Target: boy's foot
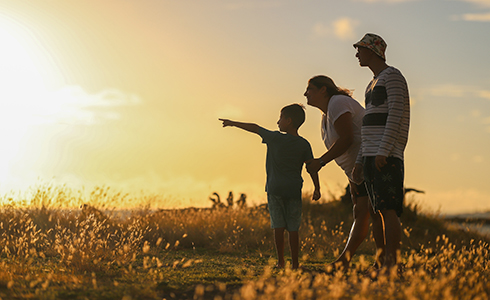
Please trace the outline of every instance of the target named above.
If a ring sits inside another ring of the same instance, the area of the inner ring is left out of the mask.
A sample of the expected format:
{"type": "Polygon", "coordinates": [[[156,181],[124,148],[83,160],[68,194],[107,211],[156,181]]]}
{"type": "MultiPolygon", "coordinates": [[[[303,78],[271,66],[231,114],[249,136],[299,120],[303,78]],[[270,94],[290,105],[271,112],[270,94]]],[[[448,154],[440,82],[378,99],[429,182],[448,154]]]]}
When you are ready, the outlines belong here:
{"type": "Polygon", "coordinates": [[[284,269],[284,265],[277,264],[272,268],[275,269],[284,269]]]}

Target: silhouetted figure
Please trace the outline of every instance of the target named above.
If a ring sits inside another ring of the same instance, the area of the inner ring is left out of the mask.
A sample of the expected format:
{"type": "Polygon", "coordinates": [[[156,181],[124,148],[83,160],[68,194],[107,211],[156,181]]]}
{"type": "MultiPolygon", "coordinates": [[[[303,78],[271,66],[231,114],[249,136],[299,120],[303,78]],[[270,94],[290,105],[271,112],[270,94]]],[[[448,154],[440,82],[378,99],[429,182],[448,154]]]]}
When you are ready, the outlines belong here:
{"type": "MultiPolygon", "coordinates": [[[[223,127],[236,127],[258,135],[262,138],[262,143],[267,144],[266,171],[267,175],[266,188],[272,227],[274,232],[274,239],[278,260],[277,267],[281,268],[285,267],[284,252],[284,230],[289,231],[289,240],[292,262],[292,269],[299,268],[299,240],[298,231],[301,221],[302,198],[301,191],[303,183],[301,176],[301,171],[306,161],[313,158],[311,147],[307,140],[299,136],[298,130],[305,120],[304,107],[298,104],[287,105],[282,109],[277,124],[280,131],[271,131],[252,123],[238,122],[226,119],[221,119],[223,127]]],[[[321,197],[318,172],[310,172],[315,188],[312,199],[317,200],[321,197]]]]}
{"type": "Polygon", "coordinates": [[[380,36],[368,32],[362,39],[353,45],[357,50],[356,56],[361,67],[368,67],[372,72],[374,76],[365,90],[365,114],[362,124],[362,143],[353,173],[354,182],[361,182],[364,178],[371,203],[375,213],[383,219],[382,226],[376,226],[373,221],[373,229],[374,235],[384,235],[384,253],[376,258],[377,262],[387,269],[398,265],[397,253],[400,249],[402,228],[399,218],[403,211],[404,187],[404,153],[408,139],[410,116],[410,100],[407,82],[399,70],[387,64],[385,55],[386,43],[380,36]]]}
{"type": "MultiPolygon", "coordinates": [[[[346,189],[346,196],[341,198],[343,203],[350,203],[353,208],[353,221],[347,242],[340,256],[329,265],[334,268],[341,267],[345,269],[349,267],[352,256],[368,234],[370,214],[373,221],[381,224],[381,219],[376,217],[369,204],[369,198],[363,181],[354,182],[352,174],[361,144],[361,130],[364,114],[364,109],[357,101],[352,98],[352,91],[338,86],[334,82],[329,76],[319,75],[309,79],[305,95],[308,105],[318,108],[322,112],[321,129],[321,135],[327,151],[322,155],[307,164],[307,171],[312,172],[318,172],[321,168],[334,161],[338,166],[342,168],[349,181],[349,185],[346,189]]],[[[378,248],[384,247],[382,235],[374,235],[375,243],[378,248]]]]}
{"type": "Polygon", "coordinates": [[[233,202],[234,204],[233,199],[234,197],[232,191],[230,191],[227,198],[227,206],[228,204],[227,208],[233,208],[233,202]]]}
{"type": "Polygon", "coordinates": [[[236,203],[238,207],[238,208],[242,209],[246,207],[246,194],[242,193],[236,203]]]}
{"type": "Polygon", "coordinates": [[[225,206],[221,201],[220,197],[218,193],[214,192],[213,195],[216,197],[209,197],[209,198],[213,203],[212,208],[215,209],[220,208],[224,208],[225,206]]]}

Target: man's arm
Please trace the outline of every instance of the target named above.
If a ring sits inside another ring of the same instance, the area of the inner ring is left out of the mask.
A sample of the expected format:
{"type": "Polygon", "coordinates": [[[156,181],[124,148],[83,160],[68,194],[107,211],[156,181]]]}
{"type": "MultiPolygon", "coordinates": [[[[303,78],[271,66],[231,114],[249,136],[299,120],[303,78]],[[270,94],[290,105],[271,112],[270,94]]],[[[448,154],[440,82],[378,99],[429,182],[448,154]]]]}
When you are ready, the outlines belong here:
{"type": "Polygon", "coordinates": [[[223,127],[227,127],[230,126],[235,127],[254,133],[258,134],[259,132],[260,126],[256,124],[250,123],[246,123],[234,121],[226,119],[218,119],[223,122],[223,127]]]}
{"type": "Polygon", "coordinates": [[[352,115],[350,112],[346,112],[337,119],[334,124],[335,129],[339,137],[328,151],[319,158],[312,160],[308,162],[307,167],[308,172],[318,172],[322,167],[341,155],[347,151],[352,144],[354,139],[352,124],[352,115]]]}
{"type": "Polygon", "coordinates": [[[376,168],[379,170],[387,164],[386,160],[393,148],[400,134],[401,126],[401,121],[404,110],[404,93],[407,88],[405,79],[401,73],[393,73],[386,81],[385,85],[387,94],[388,112],[384,135],[383,135],[375,161],[376,168]]]}
{"type": "Polygon", "coordinates": [[[388,114],[386,122],[385,129],[379,148],[377,155],[388,156],[392,150],[400,133],[400,129],[402,125],[401,119],[402,120],[404,109],[404,92],[406,88],[406,84],[402,75],[398,73],[392,73],[386,80],[385,84],[387,96],[388,114]]]}

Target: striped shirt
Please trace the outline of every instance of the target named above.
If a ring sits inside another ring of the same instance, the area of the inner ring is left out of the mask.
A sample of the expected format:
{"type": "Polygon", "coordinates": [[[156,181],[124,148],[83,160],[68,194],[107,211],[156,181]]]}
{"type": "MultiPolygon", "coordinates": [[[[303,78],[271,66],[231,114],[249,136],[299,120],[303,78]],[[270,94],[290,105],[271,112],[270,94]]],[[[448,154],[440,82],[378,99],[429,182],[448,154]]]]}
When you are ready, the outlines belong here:
{"type": "Polygon", "coordinates": [[[356,163],[362,163],[362,157],[373,156],[379,155],[388,157],[392,156],[404,160],[404,151],[408,140],[410,111],[409,95],[407,83],[404,77],[398,69],[390,66],[374,77],[366,88],[365,99],[365,107],[366,109],[361,132],[362,136],[362,144],[357,159],[356,163]]]}

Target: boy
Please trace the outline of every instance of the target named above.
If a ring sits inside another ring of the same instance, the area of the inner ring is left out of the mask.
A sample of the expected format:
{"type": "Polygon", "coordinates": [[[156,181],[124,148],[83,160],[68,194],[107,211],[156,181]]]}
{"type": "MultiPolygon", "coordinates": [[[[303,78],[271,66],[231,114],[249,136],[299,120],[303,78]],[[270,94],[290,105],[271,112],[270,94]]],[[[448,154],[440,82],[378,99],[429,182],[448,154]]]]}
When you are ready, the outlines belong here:
{"type": "MultiPolygon", "coordinates": [[[[267,176],[266,187],[271,223],[274,233],[274,238],[278,261],[276,267],[281,268],[285,267],[284,254],[284,230],[289,231],[289,242],[292,260],[292,268],[296,270],[299,266],[299,237],[298,232],[301,221],[302,207],[302,195],[301,191],[303,182],[301,171],[305,162],[313,158],[311,147],[307,140],[299,136],[298,130],[305,120],[304,107],[298,104],[293,104],[282,108],[278,123],[279,131],[270,131],[255,124],[238,122],[225,119],[218,119],[223,122],[223,127],[234,126],[261,136],[263,141],[267,146],[266,169],[267,176]]],[[[313,200],[317,200],[321,197],[318,173],[309,173],[315,186],[313,200]]]]}

